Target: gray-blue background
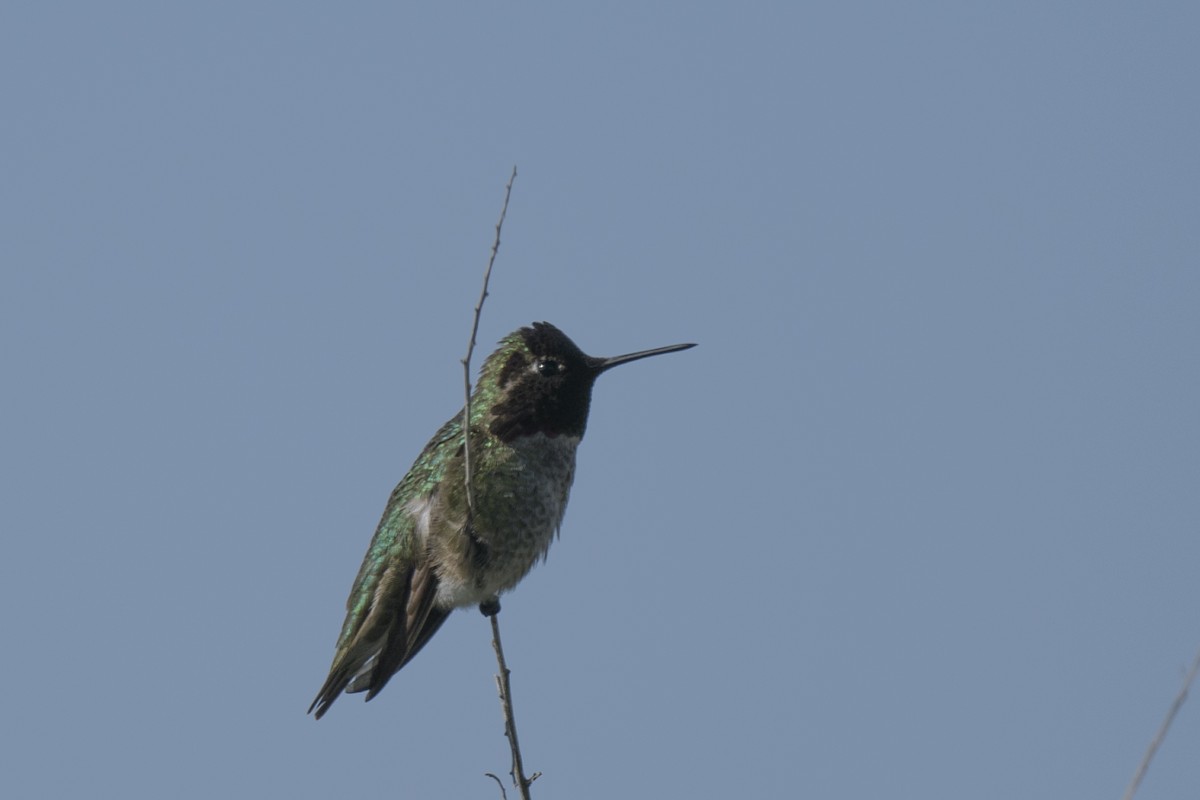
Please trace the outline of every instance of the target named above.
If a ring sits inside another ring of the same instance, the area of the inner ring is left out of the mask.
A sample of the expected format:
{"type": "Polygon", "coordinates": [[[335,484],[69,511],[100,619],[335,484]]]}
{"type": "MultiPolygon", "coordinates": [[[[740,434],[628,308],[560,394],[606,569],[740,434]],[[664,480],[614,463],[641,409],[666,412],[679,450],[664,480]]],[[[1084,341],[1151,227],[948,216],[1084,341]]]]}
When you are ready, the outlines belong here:
{"type": "MultiPolygon", "coordinates": [[[[699,349],[615,371],[600,383],[561,542],[503,607],[526,759],[542,797],[1066,798],[1120,796],[1199,644],[1200,386],[1200,54],[1195,3],[424,3],[9,3],[0,11],[0,471],[3,794],[14,797],[497,797],[484,772],[508,769],[485,620],[461,613],[371,705],[345,697],[320,724],[303,715],[327,669],[346,593],[388,493],[429,436],[461,404],[460,358],[509,168],[521,168],[480,337],[483,352],[512,327],[547,318],[597,355],[694,340],[699,349]]],[[[1200,708],[1187,705],[1159,754],[1139,797],[1180,798],[1200,789],[1200,708]]]]}

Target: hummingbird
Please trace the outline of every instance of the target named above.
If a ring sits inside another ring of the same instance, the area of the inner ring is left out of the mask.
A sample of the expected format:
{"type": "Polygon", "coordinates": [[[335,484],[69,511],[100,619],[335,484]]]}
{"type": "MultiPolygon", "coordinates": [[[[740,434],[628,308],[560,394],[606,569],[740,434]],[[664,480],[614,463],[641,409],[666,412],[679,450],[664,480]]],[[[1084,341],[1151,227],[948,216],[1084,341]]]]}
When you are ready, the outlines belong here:
{"type": "Polygon", "coordinates": [[[499,594],[513,588],[546,553],[560,529],[574,476],[576,451],[586,428],[592,390],[597,377],[613,367],[648,357],[695,347],[689,342],[606,358],[587,355],[556,326],[537,321],[504,337],[483,364],[469,404],[470,418],[465,426],[462,410],[439,429],[392,492],[348,597],[346,614],[328,677],[308,710],[319,720],[341,693],[365,692],[370,701],[426,644],[454,609],[476,606],[487,616],[499,612],[499,594]],[[465,468],[470,458],[471,498],[466,495],[465,468]]]}

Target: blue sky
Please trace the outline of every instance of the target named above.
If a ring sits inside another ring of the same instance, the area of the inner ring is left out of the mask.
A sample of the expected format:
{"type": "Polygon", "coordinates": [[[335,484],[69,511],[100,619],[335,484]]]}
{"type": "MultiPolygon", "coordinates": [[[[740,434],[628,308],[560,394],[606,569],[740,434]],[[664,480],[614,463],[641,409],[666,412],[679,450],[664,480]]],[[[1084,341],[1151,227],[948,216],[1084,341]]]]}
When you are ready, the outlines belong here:
{"type": "MultiPolygon", "coordinates": [[[[541,797],[1119,797],[1200,645],[1197,568],[1200,563],[1200,113],[1194,3],[641,4],[621,8],[556,4],[118,4],[8,4],[0,14],[0,356],[5,377],[0,432],[0,616],[6,641],[3,794],[25,797],[497,796],[485,773],[507,770],[486,620],[460,612],[370,705],[345,697],[319,724],[303,714],[325,676],[350,583],[388,495],[427,439],[461,404],[461,357],[507,174],[520,167],[480,336],[482,349],[530,320],[551,320],[595,355],[696,340],[698,349],[616,370],[599,382],[561,541],[504,605],[503,623],[527,765],[541,797]]],[[[1193,796],[1200,785],[1200,709],[1186,705],[1158,755],[1138,798],[1193,796]]]]}

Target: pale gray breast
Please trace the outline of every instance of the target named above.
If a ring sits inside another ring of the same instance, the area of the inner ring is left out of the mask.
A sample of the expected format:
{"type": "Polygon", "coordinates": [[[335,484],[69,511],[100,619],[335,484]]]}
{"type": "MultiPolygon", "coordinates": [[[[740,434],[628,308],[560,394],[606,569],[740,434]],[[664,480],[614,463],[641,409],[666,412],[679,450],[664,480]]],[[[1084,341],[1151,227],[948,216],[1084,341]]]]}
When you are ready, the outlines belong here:
{"type": "MultiPolygon", "coordinates": [[[[537,434],[511,443],[502,458],[489,461],[485,480],[477,481],[475,488],[476,515],[474,537],[463,531],[461,518],[452,525],[459,532],[441,547],[434,547],[440,582],[438,603],[446,608],[475,605],[515,586],[540,558],[544,557],[562,522],[574,473],[575,454],[579,439],[570,437],[547,437],[537,434]]],[[[428,518],[425,507],[409,509],[419,522],[428,518]]]]}
{"type": "Polygon", "coordinates": [[[517,583],[539,559],[544,557],[562,522],[574,473],[576,451],[579,438],[563,436],[552,437],[536,434],[513,442],[514,458],[509,462],[506,477],[496,486],[502,490],[490,496],[487,518],[490,530],[480,530],[480,536],[491,549],[485,580],[488,588],[496,592],[508,589],[517,583]]]}

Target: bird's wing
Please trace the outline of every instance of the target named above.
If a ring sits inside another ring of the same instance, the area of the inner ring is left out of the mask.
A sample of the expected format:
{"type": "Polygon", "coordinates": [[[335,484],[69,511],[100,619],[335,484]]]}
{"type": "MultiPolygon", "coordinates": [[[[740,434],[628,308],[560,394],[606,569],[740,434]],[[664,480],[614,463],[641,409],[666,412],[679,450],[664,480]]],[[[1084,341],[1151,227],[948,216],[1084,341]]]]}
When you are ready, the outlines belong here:
{"type": "MultiPolygon", "coordinates": [[[[435,501],[434,478],[440,466],[420,458],[393,492],[347,599],[347,613],[329,675],[309,709],[319,720],[342,691],[368,691],[368,700],[378,694],[390,677],[418,652],[443,623],[451,610],[435,606],[439,582],[430,560],[424,534],[422,507],[435,501]]],[[[461,433],[457,417],[444,425],[426,450],[461,433]]]]}
{"type": "Polygon", "coordinates": [[[438,580],[433,570],[426,565],[409,574],[408,601],[403,610],[398,609],[369,670],[362,670],[349,685],[347,692],[367,691],[367,700],[371,699],[381,691],[391,677],[413,658],[440,627],[450,613],[450,609],[439,608],[434,603],[437,594],[438,580]]]}

